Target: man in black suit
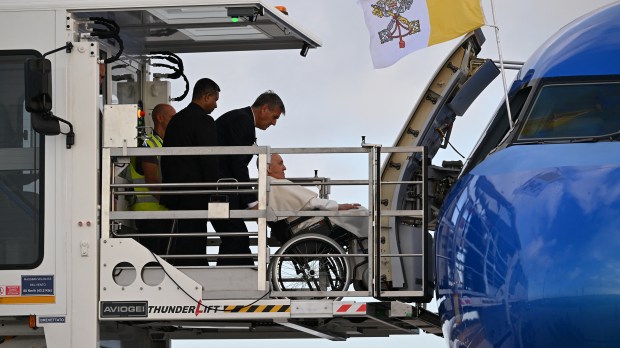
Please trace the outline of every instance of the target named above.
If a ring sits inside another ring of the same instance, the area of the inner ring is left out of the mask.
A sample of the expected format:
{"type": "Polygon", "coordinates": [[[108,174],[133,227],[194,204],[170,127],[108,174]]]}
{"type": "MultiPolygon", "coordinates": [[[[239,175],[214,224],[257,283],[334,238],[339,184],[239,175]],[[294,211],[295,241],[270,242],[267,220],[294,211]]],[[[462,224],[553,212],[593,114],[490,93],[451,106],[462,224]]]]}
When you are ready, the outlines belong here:
{"type": "MultiPolygon", "coordinates": [[[[255,128],[265,130],[271,126],[275,126],[281,114],[285,114],[285,107],[280,97],[272,91],[267,91],[259,96],[251,106],[230,111],[219,117],[216,121],[219,142],[219,146],[250,146],[256,143],[256,137],[255,128]]],[[[228,155],[220,157],[220,177],[224,179],[233,178],[240,182],[250,182],[248,165],[254,155],[228,155]]],[[[250,254],[249,241],[248,235],[238,237],[221,237],[221,244],[219,250],[219,255],[230,254],[250,254]]],[[[247,232],[247,227],[242,219],[230,219],[228,220],[212,220],[211,222],[217,232],[247,232]]],[[[257,199],[256,195],[250,194],[242,195],[229,195],[230,209],[245,209],[253,207],[257,199]]],[[[217,260],[217,265],[254,265],[252,258],[221,258],[217,260]]]]}
{"type": "MultiPolygon", "coordinates": [[[[216,124],[210,114],[217,106],[220,89],[215,82],[206,77],[197,81],[193,90],[192,102],[171,120],[166,131],[164,142],[164,147],[187,147],[218,146],[216,124]]],[[[195,183],[216,182],[219,178],[217,156],[201,155],[203,156],[163,156],[161,160],[162,183],[195,183]]],[[[203,194],[199,195],[186,194],[188,195],[162,195],[160,202],[172,210],[207,210],[210,195],[203,194]]],[[[181,237],[172,239],[170,254],[195,254],[204,255],[206,251],[206,237],[181,237]]],[[[178,221],[178,232],[207,232],[207,219],[187,219],[178,221]]],[[[197,260],[185,259],[171,260],[174,265],[195,265],[197,260]]],[[[179,190],[173,187],[168,190],[179,190]]],[[[209,264],[203,260],[202,264],[209,264]]]]}

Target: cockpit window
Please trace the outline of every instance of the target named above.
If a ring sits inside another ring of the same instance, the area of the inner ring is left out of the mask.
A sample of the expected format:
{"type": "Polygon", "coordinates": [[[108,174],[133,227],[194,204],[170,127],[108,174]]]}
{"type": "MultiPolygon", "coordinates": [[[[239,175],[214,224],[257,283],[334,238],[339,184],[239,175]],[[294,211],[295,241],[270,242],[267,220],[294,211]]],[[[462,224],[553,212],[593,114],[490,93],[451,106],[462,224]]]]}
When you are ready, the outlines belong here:
{"type": "Polygon", "coordinates": [[[518,140],[581,138],[600,136],[620,131],[620,83],[584,83],[580,84],[566,84],[548,85],[541,89],[521,131],[518,140]]]}

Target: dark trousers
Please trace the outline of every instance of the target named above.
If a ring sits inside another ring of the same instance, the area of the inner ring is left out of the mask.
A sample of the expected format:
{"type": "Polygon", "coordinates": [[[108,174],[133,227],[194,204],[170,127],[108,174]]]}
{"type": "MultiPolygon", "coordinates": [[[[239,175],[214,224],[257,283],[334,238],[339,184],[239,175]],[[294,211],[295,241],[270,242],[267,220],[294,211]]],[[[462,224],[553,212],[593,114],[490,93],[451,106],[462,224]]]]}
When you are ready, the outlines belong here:
{"type": "MultiPolygon", "coordinates": [[[[202,233],[207,232],[207,219],[179,219],[177,222],[177,227],[172,235],[169,255],[206,255],[207,237],[174,237],[174,233],[202,233]]],[[[169,263],[179,266],[188,265],[200,265],[204,266],[209,264],[206,258],[195,259],[189,258],[173,258],[167,259],[169,263]]],[[[166,239],[166,247],[168,244],[168,239],[166,239]]]]}
{"type": "MultiPolygon", "coordinates": [[[[224,237],[220,237],[221,242],[218,255],[235,254],[251,254],[249,237],[247,236],[224,237]]],[[[242,219],[229,219],[227,220],[212,220],[210,221],[217,233],[236,232],[248,232],[246,225],[242,219]]],[[[242,258],[218,258],[217,263],[218,266],[227,265],[255,265],[252,257],[242,258]]]]}
{"type": "MultiPolygon", "coordinates": [[[[147,219],[135,220],[136,227],[140,234],[152,234],[156,233],[159,234],[170,233],[172,225],[172,220],[158,219],[147,220],[147,219]]],[[[161,237],[139,237],[139,242],[148,249],[156,254],[161,255],[165,254],[169,238],[161,237]]]]}
{"type": "MultiPolygon", "coordinates": [[[[220,237],[221,242],[218,254],[220,255],[233,254],[251,254],[249,236],[237,236],[233,237],[220,237]]],[[[214,219],[210,221],[216,232],[220,233],[235,232],[248,232],[246,225],[242,219],[230,219],[222,220],[214,219]]],[[[245,257],[243,258],[218,258],[217,263],[218,266],[227,265],[254,265],[253,257],[245,257]]],[[[237,196],[231,195],[228,197],[230,204],[229,206],[231,210],[237,210],[246,209],[242,207],[237,196]]]]}
{"type": "MultiPolygon", "coordinates": [[[[171,239],[169,255],[206,255],[207,236],[197,237],[174,237],[174,233],[203,233],[207,232],[207,219],[178,219],[176,227],[171,239]]],[[[207,208],[208,196],[196,195],[188,195],[186,196],[180,196],[175,200],[170,200],[167,204],[170,210],[202,210],[207,208]]],[[[206,258],[195,259],[191,258],[170,258],[166,260],[173,265],[193,265],[204,266],[209,264],[206,258]]],[[[166,239],[166,248],[170,239],[166,239]]]]}

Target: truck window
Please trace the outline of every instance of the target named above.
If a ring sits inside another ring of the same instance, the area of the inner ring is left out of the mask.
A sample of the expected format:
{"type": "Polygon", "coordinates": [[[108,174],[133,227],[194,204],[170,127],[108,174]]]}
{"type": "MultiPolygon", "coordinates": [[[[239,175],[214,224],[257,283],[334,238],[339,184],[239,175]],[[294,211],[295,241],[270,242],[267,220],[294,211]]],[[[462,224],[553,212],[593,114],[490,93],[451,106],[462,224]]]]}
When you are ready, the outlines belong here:
{"type": "Polygon", "coordinates": [[[0,248],[0,269],[27,269],[36,267],[43,258],[43,209],[42,180],[44,159],[43,152],[43,137],[32,130],[30,118],[30,113],[26,112],[24,104],[24,60],[41,56],[38,52],[29,50],[19,51],[0,51],[0,248]]]}

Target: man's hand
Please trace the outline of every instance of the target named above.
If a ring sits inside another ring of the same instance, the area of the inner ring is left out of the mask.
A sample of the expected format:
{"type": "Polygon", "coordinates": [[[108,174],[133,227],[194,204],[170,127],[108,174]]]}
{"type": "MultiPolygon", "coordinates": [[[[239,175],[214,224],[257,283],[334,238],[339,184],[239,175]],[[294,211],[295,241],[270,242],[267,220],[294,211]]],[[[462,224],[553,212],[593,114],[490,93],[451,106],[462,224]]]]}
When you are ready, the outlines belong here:
{"type": "Polygon", "coordinates": [[[360,206],[362,206],[358,203],[346,203],[344,204],[339,204],[338,206],[338,210],[347,210],[356,209],[360,206]]]}

